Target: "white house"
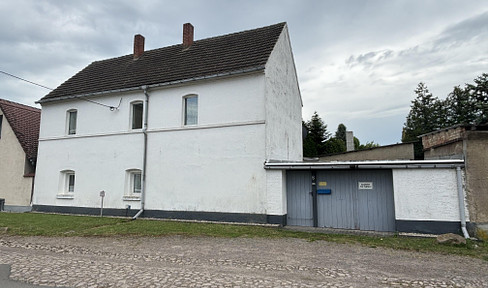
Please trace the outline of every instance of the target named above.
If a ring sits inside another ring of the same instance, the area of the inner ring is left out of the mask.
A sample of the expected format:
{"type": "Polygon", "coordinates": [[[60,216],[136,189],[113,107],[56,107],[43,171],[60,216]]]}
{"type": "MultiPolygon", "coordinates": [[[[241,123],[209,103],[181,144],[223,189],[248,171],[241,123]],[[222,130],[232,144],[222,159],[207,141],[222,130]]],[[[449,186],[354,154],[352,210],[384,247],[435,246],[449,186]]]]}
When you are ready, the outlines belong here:
{"type": "Polygon", "coordinates": [[[183,26],[183,43],[144,52],[144,37],[136,34],[133,54],[92,63],[40,100],[42,108],[38,158],[32,209],[38,211],[92,214],[99,214],[101,203],[100,191],[105,191],[103,214],[188,219],[197,219],[286,224],[286,198],[285,171],[265,170],[264,163],[271,160],[302,161],[301,97],[286,22],[257,29],[195,41],[193,39],[193,26],[188,23],[183,26]]]}

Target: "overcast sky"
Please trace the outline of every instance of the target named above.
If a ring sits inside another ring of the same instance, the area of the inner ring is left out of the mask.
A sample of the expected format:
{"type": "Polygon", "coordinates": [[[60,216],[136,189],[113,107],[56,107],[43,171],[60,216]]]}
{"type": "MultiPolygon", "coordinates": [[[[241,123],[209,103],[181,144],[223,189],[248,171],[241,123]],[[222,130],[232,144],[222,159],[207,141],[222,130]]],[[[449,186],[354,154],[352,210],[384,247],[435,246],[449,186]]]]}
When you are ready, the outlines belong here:
{"type": "MultiPolygon", "coordinates": [[[[54,89],[93,61],[132,54],[133,36],[139,33],[145,36],[146,50],[179,44],[182,38],[182,25],[190,21],[195,27],[195,40],[261,27],[287,21],[303,100],[303,120],[309,119],[316,110],[327,125],[330,132],[335,132],[338,124],[343,123],[363,142],[372,141],[385,145],[400,142],[403,124],[415,95],[413,91],[419,82],[425,82],[433,95],[444,99],[454,86],[472,83],[474,78],[488,71],[488,1],[412,0],[356,1],[284,1],[233,1],[229,0],[175,1],[60,1],[18,0],[0,2],[0,70],[16,75],[54,89]]],[[[32,106],[50,91],[0,74],[0,97],[32,106]]]]}

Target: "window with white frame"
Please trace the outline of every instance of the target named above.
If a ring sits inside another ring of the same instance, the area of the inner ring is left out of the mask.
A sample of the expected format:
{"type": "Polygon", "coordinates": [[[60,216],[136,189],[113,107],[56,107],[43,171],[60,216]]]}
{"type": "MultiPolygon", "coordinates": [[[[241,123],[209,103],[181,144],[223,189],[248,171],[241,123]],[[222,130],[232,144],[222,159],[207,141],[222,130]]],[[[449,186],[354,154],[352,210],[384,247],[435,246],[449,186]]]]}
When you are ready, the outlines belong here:
{"type": "Polygon", "coordinates": [[[196,95],[189,95],[191,96],[186,96],[183,98],[184,114],[184,125],[197,125],[198,123],[198,96],[196,95]]]}
{"type": "Polygon", "coordinates": [[[132,103],[131,104],[131,129],[142,129],[143,123],[143,102],[141,101],[137,101],[132,103]]]}
{"type": "Polygon", "coordinates": [[[126,170],[126,187],[125,191],[124,200],[140,200],[142,189],[142,174],[141,170],[137,169],[128,169],[130,170],[126,170]]]}
{"type": "Polygon", "coordinates": [[[67,196],[68,198],[72,198],[74,193],[75,193],[75,182],[76,184],[75,177],[75,171],[71,170],[63,170],[65,171],[61,171],[60,176],[59,186],[58,197],[61,196],[67,196]]]}
{"type": "Polygon", "coordinates": [[[68,135],[72,135],[76,134],[77,118],[77,110],[73,109],[67,111],[67,133],[68,135]]]}

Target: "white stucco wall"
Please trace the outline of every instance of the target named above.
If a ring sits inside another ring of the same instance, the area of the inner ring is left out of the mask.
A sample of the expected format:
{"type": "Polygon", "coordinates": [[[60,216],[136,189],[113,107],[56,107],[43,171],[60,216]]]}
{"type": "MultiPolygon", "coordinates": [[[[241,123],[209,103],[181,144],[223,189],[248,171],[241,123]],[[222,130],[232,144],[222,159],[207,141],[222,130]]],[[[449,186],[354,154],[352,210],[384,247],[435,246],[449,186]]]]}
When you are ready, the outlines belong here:
{"type": "MultiPolygon", "coordinates": [[[[287,26],[285,26],[271,54],[265,70],[266,72],[266,85],[265,89],[266,107],[266,159],[271,160],[302,161],[303,157],[302,148],[302,103],[292,51],[287,26]]],[[[283,215],[287,213],[286,208],[286,185],[279,183],[284,183],[284,173],[278,173],[275,171],[267,171],[267,205],[267,215],[283,215]]]]}
{"type": "MultiPolygon", "coordinates": [[[[142,169],[142,151],[136,147],[142,147],[143,143],[142,133],[127,135],[116,135],[101,137],[83,137],[68,139],[44,141],[40,141],[33,204],[42,205],[72,206],[83,207],[100,207],[99,191],[103,190],[107,192],[104,201],[104,207],[111,208],[125,208],[123,200],[125,180],[125,170],[130,169],[142,169]],[[61,171],[70,170],[75,171],[75,189],[72,199],[59,198],[61,171]]],[[[139,203],[129,203],[135,208],[139,207],[139,203]]]]}
{"type": "Polygon", "coordinates": [[[26,157],[25,153],[6,118],[0,109],[0,115],[3,115],[0,140],[0,198],[5,199],[5,205],[22,206],[29,206],[30,204],[32,181],[32,177],[24,177],[24,172],[26,157]]]}
{"type": "Polygon", "coordinates": [[[302,138],[302,105],[295,66],[291,49],[287,26],[285,26],[270,56],[265,68],[266,76],[265,99],[266,97],[266,159],[273,160],[303,161],[302,138]]]}
{"type": "MultiPolygon", "coordinates": [[[[149,90],[149,102],[146,209],[153,210],[221,212],[266,214],[266,172],[263,167],[265,157],[265,126],[264,73],[256,73],[251,75],[149,90]],[[185,127],[183,123],[183,97],[190,94],[198,94],[198,125],[185,127]]],[[[115,111],[86,101],[72,100],[43,105],[37,173],[35,187],[34,204],[87,207],[100,207],[99,190],[107,191],[103,207],[124,209],[128,203],[134,210],[140,207],[139,201],[124,201],[126,169],[142,169],[143,145],[143,135],[141,131],[131,131],[130,126],[130,103],[135,100],[145,100],[142,91],[92,98],[96,102],[117,106],[122,96],[122,101],[119,109],[115,111]],[[73,170],[76,176],[75,191],[71,199],[62,199],[58,197],[60,171],[73,170]],[[66,111],[70,109],[78,109],[77,135],[66,135],[66,111]]]]}
{"type": "Polygon", "coordinates": [[[268,215],[284,215],[287,213],[286,182],[286,170],[267,170],[266,177],[267,183],[267,205],[266,207],[268,215]]]}
{"type": "MultiPolygon", "coordinates": [[[[456,169],[393,169],[393,178],[396,220],[456,221],[460,221],[457,186],[456,169]]],[[[467,218],[468,220],[467,210],[465,208],[467,218]]]]}

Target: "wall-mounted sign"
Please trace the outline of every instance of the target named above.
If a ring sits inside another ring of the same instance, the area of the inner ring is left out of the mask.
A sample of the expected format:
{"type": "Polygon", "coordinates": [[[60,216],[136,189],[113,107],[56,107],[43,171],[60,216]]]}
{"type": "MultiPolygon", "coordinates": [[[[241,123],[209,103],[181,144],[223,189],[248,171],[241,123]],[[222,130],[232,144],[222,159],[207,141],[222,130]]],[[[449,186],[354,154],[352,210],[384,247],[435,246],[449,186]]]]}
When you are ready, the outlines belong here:
{"type": "Polygon", "coordinates": [[[372,190],[373,188],[373,182],[358,182],[358,189],[361,190],[372,190]]]}
{"type": "Polygon", "coordinates": [[[331,189],[318,189],[317,192],[317,194],[331,194],[331,189]]]}
{"type": "Polygon", "coordinates": [[[323,181],[321,181],[320,183],[319,181],[319,186],[327,186],[327,182],[323,181]]]}

